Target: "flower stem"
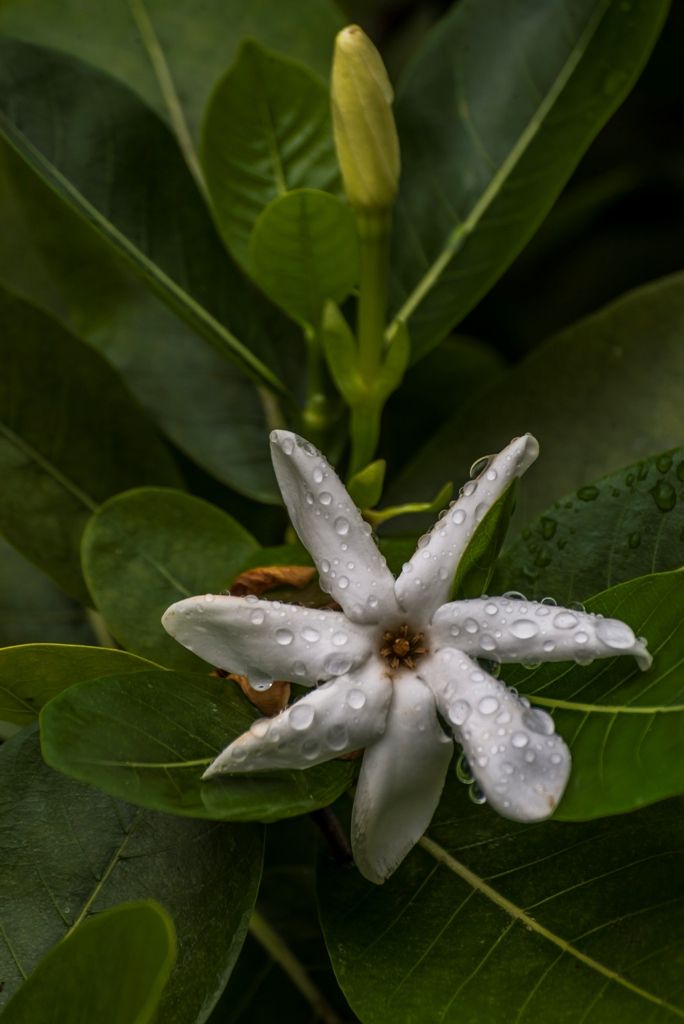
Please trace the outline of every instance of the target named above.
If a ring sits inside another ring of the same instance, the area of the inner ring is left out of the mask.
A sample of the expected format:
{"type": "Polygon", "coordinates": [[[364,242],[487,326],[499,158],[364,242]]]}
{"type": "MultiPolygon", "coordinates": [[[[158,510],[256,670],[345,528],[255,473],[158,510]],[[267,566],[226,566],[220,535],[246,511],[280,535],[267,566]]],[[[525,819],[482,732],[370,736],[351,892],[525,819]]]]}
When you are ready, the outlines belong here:
{"type": "Polygon", "coordinates": [[[350,413],[351,454],[349,469],[349,477],[353,476],[372,462],[377,448],[380,431],[382,406],[372,395],[367,400],[352,407],[350,413]]]}
{"type": "Polygon", "coordinates": [[[321,334],[320,324],[317,328],[307,328],[305,332],[308,354],[307,377],[307,401],[302,413],[303,432],[317,447],[325,447],[325,437],[334,419],[334,411],[330,404],[328,381],[321,334]]]}

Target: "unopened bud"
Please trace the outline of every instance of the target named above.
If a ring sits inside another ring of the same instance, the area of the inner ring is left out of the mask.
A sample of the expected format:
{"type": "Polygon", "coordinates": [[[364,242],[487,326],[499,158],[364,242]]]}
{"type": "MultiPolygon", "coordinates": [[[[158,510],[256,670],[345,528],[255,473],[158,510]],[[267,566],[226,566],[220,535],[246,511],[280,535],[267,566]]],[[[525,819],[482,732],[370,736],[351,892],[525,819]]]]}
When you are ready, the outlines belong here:
{"type": "Polygon", "coordinates": [[[359,26],[351,25],[339,32],[336,39],[332,73],[332,107],[335,142],[346,194],[353,207],[363,210],[385,210],[393,205],[396,195],[400,170],[399,144],[392,109],[393,92],[385,67],[376,48],[359,26]]]}

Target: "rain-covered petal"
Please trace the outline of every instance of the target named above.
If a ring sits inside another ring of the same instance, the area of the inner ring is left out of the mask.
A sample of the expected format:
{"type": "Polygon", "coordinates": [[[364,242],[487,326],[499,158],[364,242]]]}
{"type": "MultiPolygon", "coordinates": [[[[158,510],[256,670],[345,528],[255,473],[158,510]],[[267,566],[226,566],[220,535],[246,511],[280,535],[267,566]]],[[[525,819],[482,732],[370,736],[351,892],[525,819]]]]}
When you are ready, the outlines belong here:
{"type": "Polygon", "coordinates": [[[426,830],[437,806],[443,788],[446,771],[453,751],[453,744],[440,727],[435,710],[435,702],[429,689],[411,673],[403,672],[395,677],[391,704],[384,736],[365,751],[355,797],[352,818],[352,845],[356,863],[362,874],[372,882],[381,883],[392,873],[426,830]]]}
{"type": "Polygon", "coordinates": [[[637,638],[629,626],[621,621],[547,603],[503,596],[459,601],[443,605],[434,616],[429,630],[433,647],[454,646],[474,656],[502,662],[527,662],[576,660],[583,662],[624,654],[633,655],[642,669],[649,669],[652,659],[642,638],[637,638]]]}
{"type": "Polygon", "coordinates": [[[331,681],[312,691],[275,717],[257,719],[248,730],[222,752],[205,772],[204,778],[226,773],[266,770],[306,768],[373,743],[384,733],[393,685],[380,658],[372,658],[363,668],[349,675],[331,681]]]}
{"type": "Polygon", "coordinates": [[[455,736],[462,745],[472,773],[491,806],[505,817],[526,822],[544,819],[553,813],[563,793],[570,773],[571,756],[562,738],[556,734],[553,718],[544,711],[533,707],[459,650],[445,648],[420,664],[421,676],[430,687],[442,716],[452,726],[455,736]]]}
{"type": "Polygon", "coordinates": [[[293,525],[300,539],[311,555],[319,571],[321,587],[332,596],[352,621],[374,623],[395,617],[397,610],[393,577],[371,536],[371,527],[363,519],[334,470],[320,453],[307,441],[288,431],[277,430],[271,433],[272,460],[279,486],[293,525]]]}
{"type": "Polygon", "coordinates": [[[404,568],[396,583],[396,595],[402,609],[426,622],[436,609],[448,600],[451,583],[458,564],[479,523],[515,478],[521,475],[536,459],[539,449],[536,439],[529,433],[512,442],[486,464],[478,477],[465,484],[459,497],[439,519],[429,534],[422,538],[416,551],[404,568]]]}
{"type": "Polygon", "coordinates": [[[342,675],[363,664],[373,650],[375,632],[370,628],[350,622],[339,612],[308,608],[274,601],[209,594],[179,601],[166,610],[162,619],[165,629],[178,641],[210,664],[229,672],[246,675],[254,687],[277,679],[312,685],[319,681],[342,675]]]}

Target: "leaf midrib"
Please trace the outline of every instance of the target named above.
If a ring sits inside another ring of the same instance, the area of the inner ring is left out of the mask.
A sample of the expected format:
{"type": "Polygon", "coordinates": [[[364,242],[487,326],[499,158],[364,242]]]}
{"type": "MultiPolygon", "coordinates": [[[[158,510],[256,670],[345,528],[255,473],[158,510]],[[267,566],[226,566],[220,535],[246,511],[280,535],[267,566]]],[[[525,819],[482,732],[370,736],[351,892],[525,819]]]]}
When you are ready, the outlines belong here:
{"type": "Polygon", "coordinates": [[[91,513],[96,512],[99,506],[90,496],[71,480],[51,461],[4,423],[0,422],[0,434],[30,459],[36,463],[65,490],[85,507],[91,513]]]}
{"type": "Polygon", "coordinates": [[[684,1020],[684,1011],[630,981],[617,972],[584,953],[569,942],[553,932],[486,882],[482,877],[457,860],[443,847],[425,835],[418,844],[437,861],[502,910],[514,920],[521,923],[525,928],[534,932],[559,949],[561,954],[568,954],[587,967],[642,998],[673,1013],[684,1020]]]}
{"type": "Polygon", "coordinates": [[[394,317],[393,323],[407,321],[437,282],[449,263],[478,225],[505,185],[541,128],[578,66],[610,6],[611,0],[602,0],[579,37],[554,81],[500,167],[471,209],[470,213],[449,233],[441,253],[432,263],[394,317]]]}

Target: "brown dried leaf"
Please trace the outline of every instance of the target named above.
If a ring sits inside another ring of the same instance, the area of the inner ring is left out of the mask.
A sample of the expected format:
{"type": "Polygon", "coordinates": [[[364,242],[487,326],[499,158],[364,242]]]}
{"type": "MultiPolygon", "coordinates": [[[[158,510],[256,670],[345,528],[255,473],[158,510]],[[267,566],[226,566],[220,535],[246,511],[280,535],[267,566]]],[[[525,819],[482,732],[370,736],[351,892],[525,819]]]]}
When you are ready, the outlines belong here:
{"type": "Polygon", "coordinates": [[[239,575],[234,581],[230,588],[231,596],[243,596],[252,595],[259,596],[275,588],[290,587],[301,589],[308,586],[317,571],[312,567],[302,566],[267,566],[249,569],[239,575]]]}

